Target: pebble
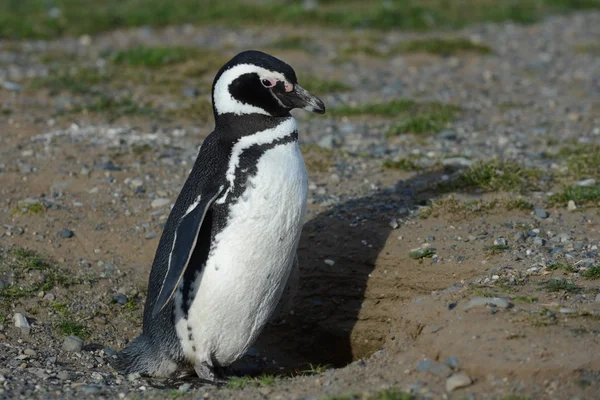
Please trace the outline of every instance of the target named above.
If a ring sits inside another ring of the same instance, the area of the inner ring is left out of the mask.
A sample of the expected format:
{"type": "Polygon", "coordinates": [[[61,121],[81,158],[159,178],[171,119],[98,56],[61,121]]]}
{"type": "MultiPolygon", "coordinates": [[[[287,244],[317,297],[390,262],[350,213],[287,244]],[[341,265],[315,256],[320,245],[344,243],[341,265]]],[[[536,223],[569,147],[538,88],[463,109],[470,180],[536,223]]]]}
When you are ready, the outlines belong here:
{"type": "Polygon", "coordinates": [[[446,380],[445,388],[447,392],[451,392],[457,389],[461,388],[466,387],[472,384],[472,379],[464,373],[455,373],[446,380]]]}
{"type": "Polygon", "coordinates": [[[457,356],[449,356],[444,360],[444,364],[449,366],[450,367],[455,370],[458,370],[459,366],[459,360],[457,356]]]}
{"type": "Polygon", "coordinates": [[[76,336],[69,336],[64,339],[62,347],[63,350],[69,352],[75,352],[77,353],[81,351],[83,347],[83,340],[76,336]]]}
{"type": "Polygon", "coordinates": [[[30,325],[25,316],[21,313],[15,313],[13,318],[15,323],[15,327],[20,328],[22,334],[29,334],[31,329],[30,325]]]}
{"type": "Polygon", "coordinates": [[[541,219],[547,219],[549,216],[549,214],[545,209],[541,208],[535,208],[534,211],[535,216],[541,219]]]}
{"type": "Polygon", "coordinates": [[[574,201],[573,200],[569,200],[567,204],[567,208],[569,211],[573,211],[577,209],[577,207],[574,201]]]}
{"type": "Polygon", "coordinates": [[[152,231],[148,232],[147,232],[145,236],[145,239],[152,239],[157,237],[159,235],[155,232],[152,231]]]}
{"type": "Polygon", "coordinates": [[[576,184],[579,186],[586,187],[593,186],[596,184],[596,180],[592,178],[588,179],[587,179],[579,181],[576,184]]]}
{"type": "Polygon", "coordinates": [[[119,293],[114,296],[113,297],[113,301],[121,305],[123,305],[127,303],[128,302],[128,298],[123,294],[121,293],[119,293]]]}
{"type": "Polygon", "coordinates": [[[62,230],[61,230],[58,235],[63,238],[70,238],[74,236],[74,232],[73,231],[66,228],[62,230]]]}
{"type": "Polygon", "coordinates": [[[37,352],[34,350],[30,348],[27,348],[22,352],[26,355],[33,357],[37,356],[37,352]]]}
{"type": "Polygon", "coordinates": [[[442,160],[442,164],[446,166],[450,166],[467,167],[471,166],[473,163],[473,161],[465,158],[463,157],[449,157],[451,158],[446,158],[442,160]]]}
{"type": "Polygon", "coordinates": [[[330,266],[333,266],[335,263],[335,261],[330,259],[326,259],[325,258],[324,263],[330,266]]]}
{"type": "Polygon", "coordinates": [[[545,245],[546,244],[546,240],[543,238],[539,237],[535,237],[533,243],[536,246],[540,247],[545,245]]]}
{"type": "Polygon", "coordinates": [[[559,310],[560,313],[567,314],[572,314],[577,313],[577,309],[565,307],[561,307],[559,310]]]}
{"type": "Polygon", "coordinates": [[[466,311],[472,308],[486,306],[488,305],[493,306],[500,308],[506,309],[510,307],[510,303],[507,299],[495,297],[475,297],[469,300],[469,302],[462,308],[466,311]]]}
{"type": "Polygon", "coordinates": [[[154,209],[160,208],[170,204],[170,199],[166,198],[156,198],[158,199],[154,199],[151,203],[151,207],[154,209]]]}
{"type": "Polygon", "coordinates": [[[507,242],[505,238],[501,237],[499,238],[494,240],[494,245],[499,246],[506,246],[507,244],[507,242]]]}
{"type": "Polygon", "coordinates": [[[419,372],[428,372],[434,375],[446,377],[450,375],[452,372],[451,368],[447,365],[434,362],[430,360],[423,360],[418,363],[416,370],[419,372]]]}

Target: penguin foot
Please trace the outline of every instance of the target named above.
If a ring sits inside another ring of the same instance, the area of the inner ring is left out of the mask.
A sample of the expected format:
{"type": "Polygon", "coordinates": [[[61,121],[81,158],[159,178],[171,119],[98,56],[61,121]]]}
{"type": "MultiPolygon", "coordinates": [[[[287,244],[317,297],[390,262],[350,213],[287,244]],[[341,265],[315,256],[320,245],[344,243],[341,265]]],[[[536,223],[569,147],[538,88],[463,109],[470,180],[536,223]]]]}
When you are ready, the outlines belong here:
{"type": "Polygon", "coordinates": [[[204,381],[211,382],[209,383],[220,385],[225,383],[224,377],[223,377],[221,372],[212,366],[205,362],[198,364],[194,365],[194,369],[198,377],[199,378],[204,381]]]}

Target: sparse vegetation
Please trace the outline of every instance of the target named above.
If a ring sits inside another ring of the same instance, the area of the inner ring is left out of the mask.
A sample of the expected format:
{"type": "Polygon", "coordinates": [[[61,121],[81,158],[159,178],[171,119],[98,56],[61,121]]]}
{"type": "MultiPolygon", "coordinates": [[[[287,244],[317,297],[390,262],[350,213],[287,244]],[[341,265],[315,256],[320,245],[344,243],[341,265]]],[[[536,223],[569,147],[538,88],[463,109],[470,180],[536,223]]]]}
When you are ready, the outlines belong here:
{"type": "Polygon", "coordinates": [[[13,210],[11,214],[12,216],[25,215],[38,215],[43,213],[46,211],[46,207],[40,202],[32,202],[34,203],[26,202],[19,202],[17,206],[13,210]]]}
{"type": "Polygon", "coordinates": [[[301,146],[302,151],[306,166],[309,172],[318,173],[327,172],[332,167],[334,162],[333,158],[334,154],[333,150],[322,147],[317,144],[306,144],[301,146]]]}
{"type": "Polygon", "coordinates": [[[267,47],[272,49],[287,50],[303,50],[307,52],[312,53],[317,50],[317,46],[312,39],[302,36],[289,36],[277,40],[271,43],[267,47]]]}
{"type": "Polygon", "coordinates": [[[592,186],[586,186],[570,185],[566,187],[560,192],[553,195],[548,200],[551,205],[566,205],[569,200],[573,200],[575,203],[580,205],[590,203],[595,203],[600,201],[600,185],[597,184],[592,186]]]}
{"type": "Polygon", "coordinates": [[[418,134],[439,132],[448,123],[455,119],[461,110],[458,106],[436,102],[418,102],[407,99],[400,99],[384,103],[373,103],[356,106],[344,106],[332,110],[331,114],[335,116],[372,116],[393,117],[397,122],[390,129],[387,133],[388,136],[393,136],[405,133],[411,133],[418,134]]]}
{"type": "Polygon", "coordinates": [[[124,1],[109,0],[89,14],[88,5],[77,0],[63,0],[57,5],[58,12],[50,13],[50,6],[43,1],[17,2],[2,2],[0,6],[0,38],[50,38],[63,35],[92,34],[113,29],[140,26],[159,26],[190,23],[198,24],[223,23],[229,26],[246,24],[264,25],[295,23],[299,24],[324,25],[341,28],[356,28],[426,30],[433,28],[459,28],[471,23],[513,21],[520,23],[531,23],[546,15],[574,10],[600,8],[598,0],[567,1],[547,0],[525,0],[496,3],[493,7],[486,1],[472,0],[458,3],[439,0],[424,3],[414,0],[382,4],[378,2],[365,4],[359,1],[327,1],[327,7],[306,9],[299,3],[256,3],[237,0],[225,3],[212,1],[199,8],[195,0],[181,0],[175,8],[161,1],[128,0],[124,1]]]}
{"type": "Polygon", "coordinates": [[[323,373],[332,367],[329,365],[325,365],[317,364],[313,365],[312,363],[309,363],[307,367],[303,370],[299,371],[301,375],[318,375],[323,373]]]}
{"type": "Polygon", "coordinates": [[[239,376],[230,377],[227,382],[225,387],[229,389],[236,390],[241,390],[248,386],[253,386],[257,387],[266,386],[271,386],[276,382],[277,378],[276,376],[267,374],[256,377],[244,376],[239,376]]]}
{"type": "Polygon", "coordinates": [[[463,38],[450,39],[438,38],[432,38],[428,39],[417,40],[402,42],[394,50],[407,53],[429,53],[443,56],[447,56],[470,52],[470,53],[487,54],[492,52],[491,48],[485,44],[475,43],[470,40],[463,38]]]}
{"type": "Polygon", "coordinates": [[[495,161],[477,162],[467,169],[461,172],[456,179],[440,184],[440,189],[452,191],[470,189],[479,189],[485,192],[501,191],[522,192],[533,190],[538,186],[537,181],[541,176],[541,172],[536,170],[526,168],[514,162],[505,161],[505,162],[494,160],[495,161]]]}
{"type": "Polygon", "coordinates": [[[433,257],[436,253],[434,250],[430,249],[419,249],[417,250],[412,251],[409,253],[409,257],[413,259],[420,259],[429,258],[433,257]]]}
{"type": "Polygon", "coordinates": [[[551,279],[540,284],[545,289],[550,292],[559,292],[564,291],[570,293],[578,293],[584,290],[580,287],[565,279],[551,279]]]}
{"type": "Polygon", "coordinates": [[[526,304],[530,304],[535,303],[539,300],[538,299],[537,297],[529,296],[518,296],[513,299],[513,300],[515,303],[526,304]]]}
{"type": "Polygon", "coordinates": [[[321,94],[347,91],[351,89],[350,87],[342,82],[331,79],[322,79],[318,77],[314,76],[307,76],[301,77],[300,84],[301,86],[310,92],[316,94],[321,94]]]}
{"type": "Polygon", "coordinates": [[[592,280],[600,279],[600,265],[595,265],[593,266],[592,266],[581,274],[584,278],[592,280]]]}
{"type": "Polygon", "coordinates": [[[522,198],[518,198],[514,199],[510,198],[512,199],[507,199],[504,203],[508,211],[516,209],[519,210],[533,210],[535,206],[531,203],[527,201],[522,198]]]}
{"type": "Polygon", "coordinates": [[[81,338],[86,338],[89,334],[86,328],[82,325],[74,321],[70,320],[63,320],[57,324],[57,328],[60,333],[64,336],[77,336],[81,338]]]}
{"type": "Polygon", "coordinates": [[[422,170],[422,167],[418,165],[415,161],[409,158],[404,158],[396,161],[388,160],[384,161],[383,168],[390,169],[395,169],[407,171],[418,171],[422,170]]]}
{"type": "Polygon", "coordinates": [[[553,262],[546,267],[546,269],[554,271],[557,270],[562,270],[566,272],[573,273],[578,271],[578,269],[574,266],[573,265],[560,262],[553,262]]]}
{"type": "Polygon", "coordinates": [[[502,253],[508,250],[510,250],[510,246],[506,245],[497,244],[486,247],[486,254],[489,256],[497,255],[502,253]]]}
{"type": "Polygon", "coordinates": [[[195,48],[171,47],[151,47],[138,46],[127,49],[118,51],[112,55],[113,63],[136,67],[144,67],[155,68],[167,65],[180,63],[192,58],[198,54],[195,48]]]}

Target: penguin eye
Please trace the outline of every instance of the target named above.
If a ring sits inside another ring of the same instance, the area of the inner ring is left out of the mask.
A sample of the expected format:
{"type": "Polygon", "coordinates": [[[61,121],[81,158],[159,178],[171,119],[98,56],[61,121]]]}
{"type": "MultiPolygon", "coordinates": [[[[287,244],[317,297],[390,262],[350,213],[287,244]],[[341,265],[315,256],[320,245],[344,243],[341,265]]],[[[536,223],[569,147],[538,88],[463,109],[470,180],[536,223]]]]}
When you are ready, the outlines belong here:
{"type": "Polygon", "coordinates": [[[271,88],[275,86],[277,82],[275,79],[271,78],[262,78],[261,81],[262,85],[267,88],[271,88]]]}

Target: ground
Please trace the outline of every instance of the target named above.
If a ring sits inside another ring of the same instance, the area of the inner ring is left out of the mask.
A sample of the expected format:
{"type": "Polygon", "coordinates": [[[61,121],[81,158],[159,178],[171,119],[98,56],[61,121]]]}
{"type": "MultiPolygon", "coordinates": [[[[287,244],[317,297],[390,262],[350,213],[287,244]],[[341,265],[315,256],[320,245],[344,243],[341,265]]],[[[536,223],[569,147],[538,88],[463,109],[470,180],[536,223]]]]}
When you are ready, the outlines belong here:
{"type": "MultiPolygon", "coordinates": [[[[274,26],[234,24],[213,10],[219,25],[191,25],[184,15],[167,14],[158,22],[132,18],[83,20],[26,26],[9,17],[0,32],[0,306],[0,398],[30,398],[399,399],[594,399],[600,390],[600,261],[599,256],[600,146],[600,13],[594,10],[558,15],[569,7],[550,8],[547,13],[506,15],[490,11],[467,14],[431,12],[438,25],[426,26],[422,14],[396,27],[381,15],[366,13],[366,28],[325,0],[322,5],[303,2],[308,14],[289,14],[276,7],[256,21],[279,18],[274,26]],[[294,111],[309,176],[309,210],[299,248],[300,289],[292,311],[281,324],[269,326],[223,387],[201,385],[194,379],[168,381],[120,375],[108,365],[111,357],[140,332],[148,275],[163,225],[195,158],[198,147],[213,128],[209,86],[218,68],[230,57],[247,48],[258,48],[282,58],[294,67],[301,85],[321,97],[329,111],[322,117],[294,111]]],[[[51,8],[48,15],[66,15],[65,10],[51,8]]]]}

